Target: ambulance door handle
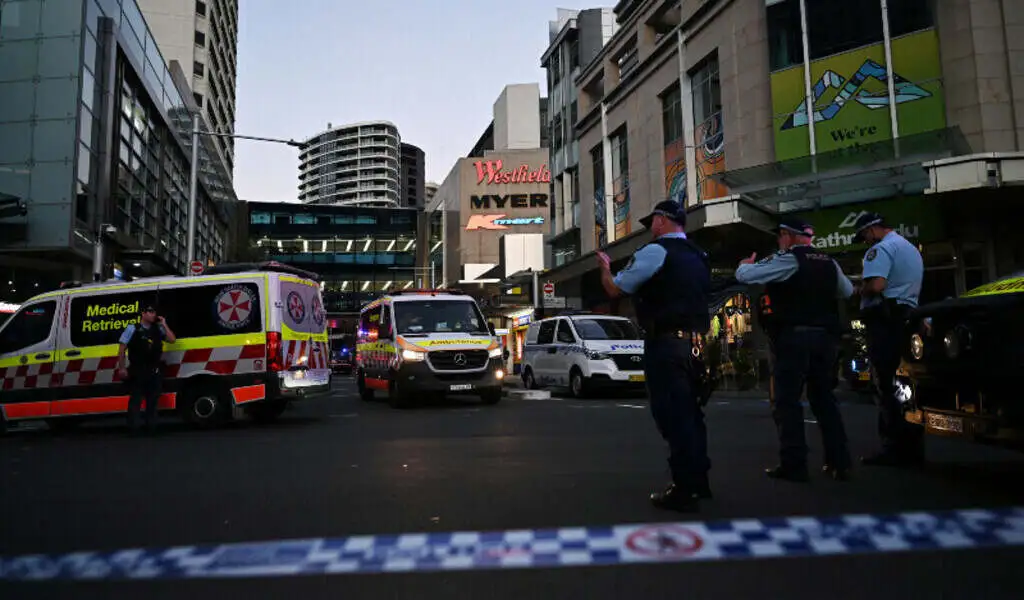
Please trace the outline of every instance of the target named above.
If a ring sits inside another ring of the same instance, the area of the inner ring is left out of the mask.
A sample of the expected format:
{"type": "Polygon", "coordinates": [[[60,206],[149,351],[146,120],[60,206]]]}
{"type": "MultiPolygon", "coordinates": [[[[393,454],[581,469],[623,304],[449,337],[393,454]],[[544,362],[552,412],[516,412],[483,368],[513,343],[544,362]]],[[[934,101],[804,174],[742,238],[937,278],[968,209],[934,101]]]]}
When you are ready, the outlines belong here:
{"type": "Polygon", "coordinates": [[[50,358],[51,355],[48,353],[39,353],[35,355],[35,359],[45,359],[50,358]]]}
{"type": "Polygon", "coordinates": [[[66,352],[66,356],[72,357],[79,356],[81,355],[81,351],[77,350],[70,350],[66,352]]]}

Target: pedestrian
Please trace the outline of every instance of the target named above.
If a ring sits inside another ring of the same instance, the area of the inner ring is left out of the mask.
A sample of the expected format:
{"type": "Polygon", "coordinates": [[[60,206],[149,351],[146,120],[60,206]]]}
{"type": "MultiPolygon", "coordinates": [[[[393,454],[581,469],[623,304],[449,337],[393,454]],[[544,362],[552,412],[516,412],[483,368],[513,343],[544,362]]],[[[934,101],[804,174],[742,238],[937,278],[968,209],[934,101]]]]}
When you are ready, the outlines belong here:
{"type": "Polygon", "coordinates": [[[824,472],[837,480],[848,479],[851,463],[844,425],[834,394],[834,370],[841,329],[839,301],[853,296],[854,286],[832,258],[811,246],[815,230],[808,224],[798,219],[784,219],[776,230],[779,251],[755,263],[756,253],[740,262],[735,279],[746,284],[763,284],[771,309],[771,323],[767,330],[773,352],[773,415],[778,431],[780,446],[780,464],[765,471],[770,478],[804,482],[809,479],[807,461],[808,451],[801,398],[806,384],[808,401],[821,430],[825,452],[824,472]]]}
{"type": "Polygon", "coordinates": [[[145,399],[146,407],[145,416],[146,428],[149,433],[155,433],[158,410],[158,404],[162,389],[162,354],[164,341],[171,343],[175,342],[176,336],[167,324],[165,318],[157,315],[156,307],[146,303],[141,310],[139,324],[128,324],[119,340],[118,365],[118,373],[122,380],[126,381],[129,389],[128,422],[131,434],[136,435],[140,432],[140,421],[141,403],[145,399]]]}
{"type": "Polygon", "coordinates": [[[902,403],[899,399],[896,375],[900,365],[905,323],[910,310],[917,306],[923,278],[923,261],[920,253],[914,245],[892,229],[878,213],[865,213],[855,223],[857,240],[871,244],[863,259],[863,278],[860,286],[861,312],[868,344],[868,355],[874,375],[879,411],[878,426],[882,447],[878,453],[862,458],[862,463],[869,466],[919,466],[924,460],[924,442],[923,427],[905,421],[902,403]]]}
{"type": "Polygon", "coordinates": [[[626,268],[613,277],[608,255],[599,251],[602,285],[611,298],[633,294],[636,315],[644,334],[644,369],[652,414],[659,432],[669,445],[669,464],[672,482],[665,491],[652,494],[650,498],[655,507],[682,512],[692,512],[698,509],[698,500],[711,498],[708,474],[710,463],[707,452],[707,436],[704,417],[696,389],[703,374],[696,373],[693,338],[709,330],[710,267],[707,254],[688,239],[685,234],[686,214],[678,202],[664,201],[657,204],[653,212],[639,221],[654,234],[654,240],[637,251],[626,268]]]}

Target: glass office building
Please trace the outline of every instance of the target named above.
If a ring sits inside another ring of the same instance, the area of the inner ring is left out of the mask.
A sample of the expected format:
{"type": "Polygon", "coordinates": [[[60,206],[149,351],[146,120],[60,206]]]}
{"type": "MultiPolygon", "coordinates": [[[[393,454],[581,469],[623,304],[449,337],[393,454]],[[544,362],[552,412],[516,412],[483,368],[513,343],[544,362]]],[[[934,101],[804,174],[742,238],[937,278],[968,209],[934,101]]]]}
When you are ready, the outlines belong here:
{"type": "MultiPolygon", "coordinates": [[[[98,244],[104,248],[100,277],[113,277],[117,266],[127,274],[142,275],[185,271],[193,100],[178,63],[166,64],[135,0],[0,0],[0,194],[21,199],[27,214],[0,219],[0,282],[11,281],[10,287],[37,293],[63,279],[92,279],[94,253],[98,244]]],[[[229,204],[236,201],[225,167],[215,153],[210,136],[201,137],[196,246],[196,258],[219,263],[225,259],[229,204]]]]}
{"type": "Polygon", "coordinates": [[[410,208],[394,208],[249,202],[248,207],[249,219],[250,259],[279,261],[320,274],[324,281],[323,297],[326,310],[333,315],[358,312],[362,306],[386,292],[430,285],[428,270],[416,266],[418,210],[410,208]]]}

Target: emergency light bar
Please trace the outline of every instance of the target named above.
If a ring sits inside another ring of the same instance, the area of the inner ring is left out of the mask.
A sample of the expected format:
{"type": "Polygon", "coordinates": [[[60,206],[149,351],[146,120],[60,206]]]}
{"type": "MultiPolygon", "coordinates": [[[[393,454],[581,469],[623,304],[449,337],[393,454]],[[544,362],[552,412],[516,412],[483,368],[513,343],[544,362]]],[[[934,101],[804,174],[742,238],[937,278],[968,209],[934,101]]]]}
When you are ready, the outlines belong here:
{"type": "Polygon", "coordinates": [[[460,290],[444,289],[409,289],[407,290],[398,290],[384,294],[390,296],[428,295],[435,296],[439,294],[456,295],[469,295],[460,290]]]}

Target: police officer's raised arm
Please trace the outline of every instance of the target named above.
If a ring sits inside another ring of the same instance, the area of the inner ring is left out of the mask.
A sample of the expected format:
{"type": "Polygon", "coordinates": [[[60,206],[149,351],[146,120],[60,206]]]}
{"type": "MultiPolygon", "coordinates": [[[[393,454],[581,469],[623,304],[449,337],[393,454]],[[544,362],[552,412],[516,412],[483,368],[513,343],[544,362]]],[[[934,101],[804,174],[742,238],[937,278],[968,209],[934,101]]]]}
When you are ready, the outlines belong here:
{"type": "Polygon", "coordinates": [[[871,297],[882,294],[888,283],[888,278],[893,265],[893,259],[888,248],[881,244],[876,244],[866,252],[863,262],[863,280],[861,290],[862,296],[871,297]]]}
{"type": "Polygon", "coordinates": [[[119,339],[119,343],[117,369],[120,375],[123,377],[127,374],[126,355],[127,345],[131,340],[135,332],[136,326],[135,324],[129,324],[125,329],[119,339]]]}
{"type": "Polygon", "coordinates": [[[610,270],[610,260],[605,253],[598,253],[602,271],[602,284],[609,297],[614,298],[634,293],[663,266],[667,251],[660,244],[648,244],[637,251],[628,266],[613,277],[610,270]]]}
{"type": "Polygon", "coordinates": [[[795,256],[787,252],[773,254],[755,263],[756,253],[741,262],[736,271],[736,279],[741,283],[755,285],[787,280],[798,271],[799,265],[795,256]]]}
{"type": "Polygon", "coordinates": [[[838,262],[834,261],[837,273],[837,294],[839,298],[844,299],[850,298],[854,292],[854,287],[851,281],[843,272],[838,262]]]}

